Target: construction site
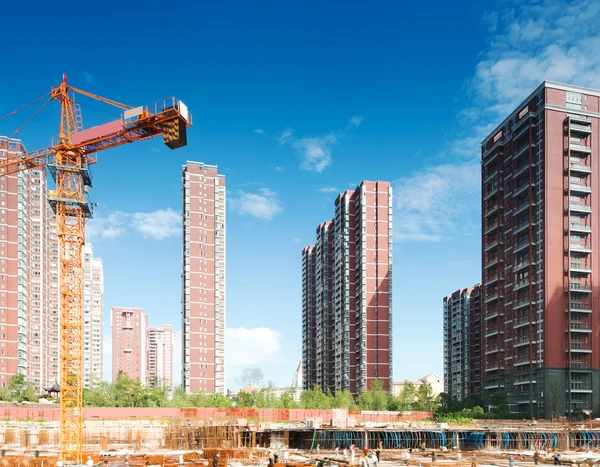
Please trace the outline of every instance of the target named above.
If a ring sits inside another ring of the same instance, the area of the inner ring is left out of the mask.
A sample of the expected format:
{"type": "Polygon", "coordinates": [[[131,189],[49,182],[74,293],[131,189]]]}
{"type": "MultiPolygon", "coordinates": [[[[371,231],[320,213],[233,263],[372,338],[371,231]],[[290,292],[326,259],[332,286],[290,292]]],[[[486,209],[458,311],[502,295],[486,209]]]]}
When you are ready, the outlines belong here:
{"type": "MultiPolygon", "coordinates": [[[[173,466],[178,465],[231,467],[274,464],[291,466],[312,465],[321,462],[325,465],[374,465],[376,461],[384,465],[418,465],[436,463],[447,465],[490,465],[533,464],[536,456],[541,464],[555,463],[555,455],[560,454],[560,462],[581,465],[593,465],[600,462],[600,422],[570,424],[566,422],[496,421],[476,421],[471,425],[454,426],[426,421],[427,413],[360,412],[339,409],[314,411],[278,409],[261,410],[245,409],[86,409],[82,441],[82,456],[87,465],[173,466]]],[[[2,467],[60,467],[60,426],[57,408],[6,407],[0,407],[3,420],[0,426],[0,450],[2,467]]]]}

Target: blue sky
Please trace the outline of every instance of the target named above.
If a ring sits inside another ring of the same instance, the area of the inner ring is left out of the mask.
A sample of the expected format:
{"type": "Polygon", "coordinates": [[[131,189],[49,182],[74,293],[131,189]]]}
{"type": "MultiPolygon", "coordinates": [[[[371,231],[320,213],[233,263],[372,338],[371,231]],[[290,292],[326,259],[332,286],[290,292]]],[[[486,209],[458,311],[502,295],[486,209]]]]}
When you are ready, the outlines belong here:
{"type": "MultiPolygon", "coordinates": [[[[227,253],[227,387],[236,388],[236,376],[245,368],[259,366],[277,385],[291,382],[301,349],[300,250],[313,241],[316,225],[332,216],[336,192],[354,187],[363,179],[390,180],[394,188],[394,379],[402,380],[442,371],[442,296],[480,281],[480,209],[479,142],[504,115],[546,78],[600,88],[600,2],[548,0],[531,2],[272,2],[144,2],[62,3],[30,2],[25,7],[15,2],[4,6],[4,73],[0,74],[2,116],[45,93],[66,71],[72,85],[137,107],[173,94],[189,105],[195,119],[185,148],[172,152],[157,139],[101,153],[94,171],[93,199],[100,204],[88,235],[105,268],[106,377],[110,376],[110,306],[143,306],[151,324],[171,323],[180,329],[180,169],[187,159],[218,165],[227,178],[228,200],[227,253]]],[[[47,145],[58,126],[58,106],[54,103],[20,134],[29,150],[47,145]]],[[[86,128],[118,117],[118,111],[82,98],[83,121],[86,128]]],[[[11,134],[24,117],[0,122],[0,134],[11,134]]]]}

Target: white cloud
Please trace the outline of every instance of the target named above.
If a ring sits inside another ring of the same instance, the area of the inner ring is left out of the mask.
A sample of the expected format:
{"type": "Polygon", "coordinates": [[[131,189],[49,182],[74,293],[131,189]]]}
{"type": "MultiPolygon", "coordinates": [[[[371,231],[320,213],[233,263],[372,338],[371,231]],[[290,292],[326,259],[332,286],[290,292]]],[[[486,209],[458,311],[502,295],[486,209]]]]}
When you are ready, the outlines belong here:
{"type": "Polygon", "coordinates": [[[132,215],[131,225],[133,229],[141,233],[144,237],[156,240],[160,240],[181,234],[181,215],[169,208],[165,210],[161,210],[145,213],[139,212],[132,215]]]}
{"type": "Polygon", "coordinates": [[[491,118],[499,119],[511,111],[544,80],[557,81],[592,87],[600,87],[600,39],[597,32],[597,26],[600,22],[600,2],[593,0],[570,1],[566,0],[542,0],[544,1],[514,2],[511,8],[501,8],[502,13],[486,14],[485,19],[492,33],[489,47],[477,65],[475,74],[470,84],[483,109],[488,109],[491,118]]]}
{"type": "Polygon", "coordinates": [[[315,190],[321,193],[328,193],[326,194],[333,193],[339,193],[339,191],[337,188],[333,187],[325,187],[315,190]]]}
{"type": "Polygon", "coordinates": [[[225,339],[226,361],[228,366],[237,367],[258,366],[272,362],[279,360],[281,349],[281,336],[279,332],[273,329],[265,327],[255,328],[227,328],[225,334],[225,339]]]}
{"type": "Polygon", "coordinates": [[[277,166],[273,169],[278,172],[283,172],[285,169],[284,168],[280,166],[277,166]]]}
{"type": "Polygon", "coordinates": [[[359,115],[357,115],[350,117],[350,119],[348,120],[348,124],[352,127],[356,128],[360,126],[360,125],[364,120],[365,119],[364,117],[359,115]]]}
{"type": "Polygon", "coordinates": [[[88,222],[86,226],[86,236],[89,238],[110,239],[119,237],[125,234],[127,230],[128,216],[122,212],[117,211],[111,213],[106,216],[97,215],[88,222]]]}
{"type": "Polygon", "coordinates": [[[260,135],[264,135],[265,133],[265,131],[261,129],[255,129],[254,128],[253,133],[260,135]]]}
{"type": "Polygon", "coordinates": [[[143,237],[155,240],[159,240],[179,235],[181,234],[181,215],[169,208],[150,212],[141,212],[129,213],[118,211],[111,212],[107,216],[98,215],[88,222],[86,229],[86,235],[88,239],[110,239],[120,237],[131,231],[141,233],[143,237]]]}
{"type": "Polygon", "coordinates": [[[340,141],[345,136],[348,131],[358,128],[365,117],[356,115],[349,118],[348,122],[345,128],[332,131],[320,136],[302,137],[296,137],[291,129],[284,130],[280,136],[274,139],[281,145],[289,144],[299,155],[301,159],[300,169],[308,171],[321,172],[331,165],[332,161],[332,146],[340,141]]]}
{"type": "Polygon", "coordinates": [[[395,241],[413,242],[440,241],[450,236],[474,231],[478,228],[480,189],[480,143],[517,105],[545,80],[558,81],[592,87],[600,87],[600,38],[597,33],[597,26],[600,22],[600,2],[593,0],[570,1],[566,0],[514,1],[496,2],[497,10],[485,13],[482,19],[490,35],[488,46],[483,52],[472,77],[468,82],[468,92],[472,103],[458,113],[457,138],[447,144],[442,156],[445,163],[431,167],[395,183],[395,241]]]}
{"type": "Polygon", "coordinates": [[[81,71],[82,74],[86,83],[88,84],[92,84],[95,80],[95,76],[90,73],[86,71],[81,71]]]}
{"type": "Polygon", "coordinates": [[[301,154],[302,158],[301,169],[309,171],[321,172],[330,165],[332,161],[331,154],[331,150],[330,146],[338,141],[337,135],[333,133],[328,133],[330,134],[320,137],[304,138],[293,141],[293,147],[301,154]]]}
{"type": "Polygon", "coordinates": [[[398,180],[393,184],[394,202],[394,240],[400,242],[432,242],[441,241],[449,235],[465,232],[475,227],[468,220],[473,218],[468,215],[472,210],[473,200],[478,200],[480,189],[480,167],[478,162],[473,161],[459,164],[447,164],[435,166],[421,171],[412,176],[398,180]]]}
{"type": "Polygon", "coordinates": [[[293,134],[291,130],[288,129],[283,131],[281,135],[277,138],[277,140],[280,144],[284,144],[288,142],[293,138],[293,134]]]}
{"type": "Polygon", "coordinates": [[[257,193],[252,193],[239,190],[237,197],[233,198],[229,201],[229,206],[235,211],[242,215],[251,215],[260,219],[269,220],[284,210],[276,193],[270,189],[264,188],[257,193]]]}

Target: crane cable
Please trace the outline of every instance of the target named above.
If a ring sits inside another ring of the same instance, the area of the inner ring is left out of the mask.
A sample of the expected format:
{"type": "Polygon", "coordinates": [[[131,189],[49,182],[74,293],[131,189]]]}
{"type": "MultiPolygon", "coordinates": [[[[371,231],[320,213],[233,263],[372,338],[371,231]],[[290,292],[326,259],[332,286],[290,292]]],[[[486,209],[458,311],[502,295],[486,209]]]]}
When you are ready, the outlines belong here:
{"type": "Polygon", "coordinates": [[[0,117],[0,121],[2,121],[16,114],[34,104],[40,101],[46,97],[50,95],[50,93],[48,93],[33,101],[17,110],[16,110],[1,118],[0,117]]]}
{"type": "Polygon", "coordinates": [[[40,113],[53,99],[51,96],[50,99],[47,101],[28,119],[8,138],[9,141],[13,139],[16,135],[40,113]]]}

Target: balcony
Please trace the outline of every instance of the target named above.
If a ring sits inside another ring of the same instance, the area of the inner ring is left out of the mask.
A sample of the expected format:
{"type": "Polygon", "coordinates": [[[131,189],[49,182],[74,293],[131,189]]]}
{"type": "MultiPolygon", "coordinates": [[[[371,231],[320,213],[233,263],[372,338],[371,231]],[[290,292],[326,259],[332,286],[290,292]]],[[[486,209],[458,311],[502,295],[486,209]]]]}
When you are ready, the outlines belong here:
{"type": "Polygon", "coordinates": [[[529,356],[527,355],[525,356],[521,356],[516,358],[513,364],[515,366],[523,365],[527,365],[531,363],[531,360],[529,356]]]}
{"type": "MultiPolygon", "coordinates": [[[[531,144],[528,140],[527,144],[525,144],[514,153],[513,157],[515,160],[523,154],[532,147],[535,145],[531,144]]],[[[517,176],[516,172],[513,176],[517,176]]]]}
{"type": "Polygon", "coordinates": [[[518,187],[516,187],[513,191],[513,196],[516,197],[520,194],[526,190],[531,186],[535,186],[535,183],[530,183],[529,181],[525,183],[524,183],[518,187]]]}
{"type": "Polygon", "coordinates": [[[570,122],[569,126],[571,131],[574,131],[589,134],[591,133],[591,125],[584,125],[576,123],[570,122]]]}
{"type": "Polygon", "coordinates": [[[589,324],[585,323],[582,326],[582,323],[571,323],[569,330],[573,332],[587,333],[591,333],[592,331],[590,327],[589,328],[589,324]]]}
{"type": "Polygon", "coordinates": [[[484,251],[486,252],[498,246],[498,245],[503,243],[501,240],[497,239],[490,241],[485,243],[485,246],[484,251]]]}
{"type": "Polygon", "coordinates": [[[492,329],[494,330],[486,331],[485,336],[486,338],[495,336],[499,334],[499,330],[497,329],[492,329]]]}
{"type": "Polygon", "coordinates": [[[525,248],[530,244],[529,240],[525,240],[521,242],[514,246],[514,248],[513,252],[515,253],[525,248]]]}
{"type": "Polygon", "coordinates": [[[591,186],[573,182],[569,182],[568,185],[569,190],[573,192],[587,193],[591,193],[592,189],[591,190],[591,186]]]}
{"type": "Polygon", "coordinates": [[[526,260],[519,263],[513,268],[513,272],[516,272],[530,266],[530,261],[528,260],[526,260]]]}
{"type": "Polygon", "coordinates": [[[572,231],[585,232],[591,232],[592,228],[588,225],[577,223],[570,223],[568,228],[572,231]]]}
{"type": "Polygon", "coordinates": [[[530,223],[529,220],[525,220],[527,221],[523,222],[517,226],[516,226],[514,230],[514,234],[516,234],[522,231],[526,228],[529,227],[530,223]]]}
{"type": "Polygon", "coordinates": [[[570,264],[570,268],[568,268],[572,271],[584,273],[591,273],[592,271],[591,266],[587,264],[571,263],[570,264]]]}
{"type": "Polygon", "coordinates": [[[519,282],[514,286],[513,291],[516,291],[529,286],[530,285],[530,281],[529,278],[528,278],[519,282]]]}
{"type": "MultiPolygon", "coordinates": [[[[525,307],[529,306],[531,303],[531,302],[529,298],[526,298],[516,301],[513,309],[516,310],[525,307]]],[[[515,323],[515,327],[516,326],[519,324],[515,323]]]]}
{"type": "Polygon", "coordinates": [[[485,285],[491,285],[498,281],[498,274],[494,274],[486,279],[485,281],[485,285]]]}
{"type": "Polygon", "coordinates": [[[589,166],[576,163],[569,163],[567,167],[566,168],[571,170],[572,171],[586,173],[591,173],[591,167],[589,166]]]}
{"type": "Polygon", "coordinates": [[[585,353],[590,353],[593,351],[592,350],[589,344],[585,344],[571,343],[570,351],[572,352],[585,353]]]}
{"type": "Polygon", "coordinates": [[[531,342],[529,338],[530,337],[525,337],[517,339],[516,339],[513,344],[514,347],[529,345],[531,342]]]}
{"type": "Polygon", "coordinates": [[[499,205],[496,201],[492,206],[488,207],[485,211],[485,216],[483,217],[488,217],[497,211],[499,207],[499,205]]]}
{"type": "Polygon", "coordinates": [[[495,265],[499,263],[497,262],[503,262],[505,261],[497,256],[496,256],[492,258],[492,259],[485,263],[484,268],[487,269],[494,266],[495,265]]]}
{"type": "Polygon", "coordinates": [[[577,283],[571,282],[570,285],[570,291],[575,292],[591,293],[592,292],[591,285],[590,285],[586,283],[577,283]]]}
{"type": "Polygon", "coordinates": [[[499,227],[503,227],[505,225],[498,220],[496,220],[487,228],[488,229],[484,231],[484,235],[488,235],[493,232],[499,227]]]}
{"type": "Polygon", "coordinates": [[[570,203],[569,207],[571,211],[585,212],[588,213],[592,210],[590,206],[584,204],[576,203],[570,203]]]}
{"type": "Polygon", "coordinates": [[[486,349],[485,354],[486,355],[490,355],[499,352],[499,349],[497,345],[493,346],[491,346],[486,349]]]}
{"type": "Polygon", "coordinates": [[[584,145],[576,143],[570,143],[568,148],[572,151],[584,153],[591,153],[591,147],[589,146],[584,145]]]}
{"type": "Polygon", "coordinates": [[[498,292],[495,292],[495,293],[488,296],[486,296],[485,303],[488,303],[498,299],[499,297],[499,296],[498,292]]]}
{"type": "Polygon", "coordinates": [[[486,193],[485,194],[484,200],[486,200],[498,193],[499,189],[499,187],[497,186],[495,187],[486,193]]]}
{"type": "Polygon", "coordinates": [[[485,177],[484,182],[485,183],[489,182],[489,181],[497,175],[498,175],[499,171],[498,167],[496,167],[490,174],[485,177]]]}
{"type": "Polygon", "coordinates": [[[523,211],[527,208],[529,207],[530,203],[529,201],[526,201],[515,207],[514,211],[514,215],[516,215],[523,211]]]}
{"type": "Polygon", "coordinates": [[[498,364],[494,364],[493,366],[486,367],[485,370],[486,374],[488,372],[496,371],[500,369],[499,365],[498,364]]]}
{"type": "Polygon", "coordinates": [[[568,245],[571,251],[578,252],[587,253],[591,253],[591,247],[584,244],[573,244],[573,243],[568,245]]]}
{"type": "Polygon", "coordinates": [[[514,321],[513,326],[514,329],[519,328],[524,326],[528,326],[531,322],[531,320],[527,317],[514,321]]]}
{"type": "Polygon", "coordinates": [[[580,305],[582,304],[576,303],[571,303],[569,310],[565,310],[567,311],[571,310],[569,311],[576,313],[591,313],[592,311],[590,306],[586,304],[580,305]]]}

